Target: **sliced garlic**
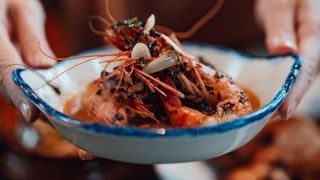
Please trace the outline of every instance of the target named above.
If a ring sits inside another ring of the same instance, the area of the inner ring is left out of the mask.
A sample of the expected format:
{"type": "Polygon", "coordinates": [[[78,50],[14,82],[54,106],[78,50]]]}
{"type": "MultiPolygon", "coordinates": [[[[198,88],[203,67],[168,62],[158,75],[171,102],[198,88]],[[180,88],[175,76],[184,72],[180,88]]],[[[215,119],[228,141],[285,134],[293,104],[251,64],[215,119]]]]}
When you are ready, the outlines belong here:
{"type": "Polygon", "coordinates": [[[148,65],[143,68],[143,71],[146,73],[150,74],[161,71],[168,68],[173,66],[179,63],[178,62],[172,55],[163,55],[149,63],[148,65]]]}
{"type": "Polygon", "coordinates": [[[144,28],[144,33],[147,33],[147,35],[154,26],[155,24],[155,15],[153,14],[151,14],[147,20],[144,28]]]}
{"type": "Polygon", "coordinates": [[[174,50],[175,50],[181,54],[185,55],[183,54],[185,54],[181,48],[175,43],[167,36],[163,34],[161,34],[162,37],[168,44],[172,46],[174,50]]]}
{"type": "Polygon", "coordinates": [[[134,58],[144,57],[146,58],[151,57],[150,51],[148,47],[143,43],[137,43],[133,48],[131,53],[131,57],[134,58]]]}

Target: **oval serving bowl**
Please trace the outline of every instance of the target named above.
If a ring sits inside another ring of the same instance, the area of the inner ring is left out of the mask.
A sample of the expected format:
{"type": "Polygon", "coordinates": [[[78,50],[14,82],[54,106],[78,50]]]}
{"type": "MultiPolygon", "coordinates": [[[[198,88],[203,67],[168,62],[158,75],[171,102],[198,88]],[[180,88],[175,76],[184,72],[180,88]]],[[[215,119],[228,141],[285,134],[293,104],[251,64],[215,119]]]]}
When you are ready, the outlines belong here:
{"type": "MultiPolygon", "coordinates": [[[[64,103],[73,96],[84,92],[89,83],[98,78],[103,67],[98,60],[85,63],[62,75],[53,81],[60,88],[61,94],[57,94],[49,85],[39,89],[45,83],[33,70],[23,69],[16,69],[12,75],[13,80],[24,93],[42,112],[63,136],[77,146],[100,157],[127,162],[148,164],[155,163],[166,163],[203,160],[222,155],[238,148],[252,139],[264,126],[285,99],[298,74],[301,63],[299,56],[293,55],[265,57],[255,57],[229,49],[208,45],[187,43],[184,48],[193,54],[202,56],[207,63],[213,64],[216,68],[229,74],[237,83],[253,92],[259,99],[261,107],[257,111],[238,119],[216,125],[201,127],[174,129],[157,129],[123,128],[111,127],[99,124],[87,124],[83,121],[70,117],[62,112],[64,103]]],[[[86,59],[76,59],[62,62],[49,69],[41,70],[36,70],[49,80],[73,65],[86,59]]],[[[95,54],[112,52],[116,50],[107,46],[99,49],[86,52],[81,54],[95,54]]]]}

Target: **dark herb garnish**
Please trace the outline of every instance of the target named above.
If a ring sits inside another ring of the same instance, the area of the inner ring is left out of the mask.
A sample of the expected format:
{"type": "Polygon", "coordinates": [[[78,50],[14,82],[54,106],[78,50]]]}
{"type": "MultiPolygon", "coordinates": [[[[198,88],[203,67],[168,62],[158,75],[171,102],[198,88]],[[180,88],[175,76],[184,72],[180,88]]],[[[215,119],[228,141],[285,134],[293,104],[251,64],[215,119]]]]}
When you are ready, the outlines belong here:
{"type": "Polygon", "coordinates": [[[123,115],[120,113],[116,113],[115,115],[115,119],[118,121],[122,120],[123,119],[123,115]]]}

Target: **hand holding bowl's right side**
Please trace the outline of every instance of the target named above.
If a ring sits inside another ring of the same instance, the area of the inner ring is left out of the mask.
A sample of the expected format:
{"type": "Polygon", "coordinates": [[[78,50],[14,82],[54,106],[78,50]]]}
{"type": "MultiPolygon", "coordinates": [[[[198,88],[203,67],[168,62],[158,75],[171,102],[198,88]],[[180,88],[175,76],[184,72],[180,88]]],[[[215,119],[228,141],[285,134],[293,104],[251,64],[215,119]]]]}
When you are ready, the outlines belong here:
{"type": "Polygon", "coordinates": [[[294,113],[296,109],[312,81],[316,76],[319,70],[320,60],[320,1],[316,0],[257,0],[255,9],[258,22],[264,30],[266,35],[266,46],[271,54],[278,54],[297,53],[301,55],[303,62],[302,68],[297,81],[286,100],[281,106],[279,111],[281,116],[286,119],[290,118],[294,113]]]}

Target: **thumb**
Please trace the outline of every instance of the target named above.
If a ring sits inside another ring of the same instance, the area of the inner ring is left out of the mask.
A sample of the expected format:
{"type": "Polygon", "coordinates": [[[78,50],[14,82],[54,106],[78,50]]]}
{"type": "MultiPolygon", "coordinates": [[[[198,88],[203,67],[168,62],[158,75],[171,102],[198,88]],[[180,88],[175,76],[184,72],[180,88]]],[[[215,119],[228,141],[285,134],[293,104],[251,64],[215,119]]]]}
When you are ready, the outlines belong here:
{"type": "MultiPolygon", "coordinates": [[[[39,114],[39,110],[27,99],[23,93],[16,85],[11,78],[11,76],[10,75],[6,75],[3,80],[3,84],[9,96],[14,104],[20,111],[22,115],[27,122],[33,122],[38,118],[39,114]]],[[[11,74],[12,70],[5,71],[11,74]]]]}

